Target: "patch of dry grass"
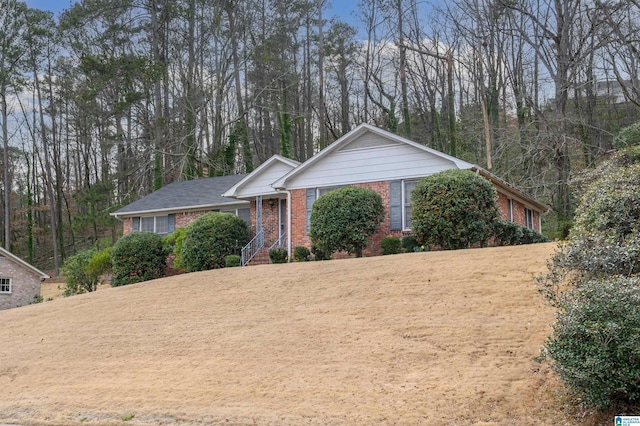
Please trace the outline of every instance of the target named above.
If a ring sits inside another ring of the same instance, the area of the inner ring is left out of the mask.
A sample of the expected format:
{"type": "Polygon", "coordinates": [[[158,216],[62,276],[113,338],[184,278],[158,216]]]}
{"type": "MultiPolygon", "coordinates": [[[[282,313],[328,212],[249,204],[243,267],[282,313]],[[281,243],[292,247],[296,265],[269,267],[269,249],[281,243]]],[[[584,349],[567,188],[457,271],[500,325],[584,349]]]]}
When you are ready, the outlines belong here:
{"type": "Polygon", "coordinates": [[[558,385],[548,367],[533,361],[549,331],[553,313],[537,293],[531,277],[543,270],[555,244],[408,254],[370,258],[236,268],[188,274],[0,312],[0,423],[61,425],[74,424],[125,424],[145,425],[166,424],[346,424],[551,425],[575,423],[564,414],[555,394],[558,385]]]}

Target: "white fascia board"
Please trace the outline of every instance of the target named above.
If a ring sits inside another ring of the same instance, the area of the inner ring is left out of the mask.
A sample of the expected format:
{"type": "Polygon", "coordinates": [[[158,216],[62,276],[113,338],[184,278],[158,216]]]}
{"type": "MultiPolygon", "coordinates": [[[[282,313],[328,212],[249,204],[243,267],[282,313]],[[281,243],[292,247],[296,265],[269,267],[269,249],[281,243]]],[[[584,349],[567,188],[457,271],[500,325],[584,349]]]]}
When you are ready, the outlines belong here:
{"type": "Polygon", "coordinates": [[[287,186],[287,180],[305,170],[332,152],[339,149],[364,133],[368,131],[399,143],[406,144],[452,162],[458,169],[472,169],[475,165],[425,146],[400,136],[366,123],[363,123],[334,142],[311,158],[276,181],[271,185],[277,189],[295,189],[287,186]]]}
{"type": "MultiPolygon", "coordinates": [[[[236,184],[223,193],[222,196],[232,198],[236,197],[239,189],[253,179],[265,169],[269,167],[273,163],[277,161],[281,162],[290,166],[294,169],[300,165],[300,163],[277,154],[275,154],[266,161],[259,166],[236,184]]],[[[268,194],[256,194],[259,195],[270,195],[268,194]]]]}
{"type": "Polygon", "coordinates": [[[110,215],[117,218],[138,216],[143,215],[149,215],[159,213],[174,213],[210,209],[214,209],[231,206],[238,205],[244,206],[249,204],[249,201],[240,200],[231,202],[219,204],[212,204],[193,206],[177,207],[158,209],[119,213],[110,213],[110,215]]]}
{"type": "Polygon", "coordinates": [[[41,280],[50,278],[50,276],[36,268],[32,265],[5,249],[0,246],[0,254],[10,260],[24,267],[34,273],[40,276],[41,280]]]}

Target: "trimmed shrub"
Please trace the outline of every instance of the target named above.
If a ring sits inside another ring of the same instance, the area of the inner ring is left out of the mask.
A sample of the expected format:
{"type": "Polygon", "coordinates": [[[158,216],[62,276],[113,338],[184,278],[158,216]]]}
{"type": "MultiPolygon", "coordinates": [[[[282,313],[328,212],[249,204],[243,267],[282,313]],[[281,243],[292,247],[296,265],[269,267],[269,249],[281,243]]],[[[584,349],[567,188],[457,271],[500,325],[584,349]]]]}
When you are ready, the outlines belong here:
{"type": "Polygon", "coordinates": [[[293,254],[295,261],[302,262],[309,261],[311,257],[311,253],[309,249],[307,247],[303,246],[296,246],[295,248],[294,246],[293,254]]]}
{"type": "Polygon", "coordinates": [[[120,238],[112,248],[112,287],[136,283],[163,277],[166,265],[166,252],[162,242],[162,238],[157,234],[149,232],[133,232],[120,238]]]}
{"type": "Polygon", "coordinates": [[[401,245],[405,252],[414,252],[416,248],[420,248],[421,246],[418,242],[416,236],[414,235],[410,235],[402,238],[401,245]]]}
{"type": "Polygon", "coordinates": [[[225,266],[225,256],[233,254],[239,255],[242,248],[249,242],[249,233],[246,223],[238,216],[228,213],[210,212],[193,221],[186,229],[185,236],[180,254],[182,266],[189,272],[221,268],[225,266]]]}
{"type": "Polygon", "coordinates": [[[383,255],[397,254],[400,250],[401,246],[401,242],[399,238],[390,236],[385,238],[381,241],[381,245],[383,250],[383,255]]]}
{"type": "Polygon", "coordinates": [[[560,377],[582,400],[586,404],[603,410],[617,403],[634,403],[640,400],[640,278],[613,277],[605,280],[584,282],[580,287],[566,294],[560,306],[560,311],[553,326],[553,331],[545,346],[547,354],[554,360],[553,367],[560,377]]]}
{"type": "Polygon", "coordinates": [[[322,251],[329,254],[339,251],[345,251],[350,254],[355,252],[357,257],[361,257],[363,250],[366,246],[368,237],[378,229],[384,218],[384,209],[380,195],[373,190],[354,186],[347,186],[327,193],[318,198],[313,205],[310,222],[310,235],[314,245],[322,251]]]}
{"type": "Polygon", "coordinates": [[[90,270],[89,266],[92,259],[97,252],[94,250],[85,250],[67,258],[62,268],[62,273],[66,280],[64,292],[64,296],[68,296],[82,293],[95,291],[98,283],[98,276],[90,270]]]}
{"type": "Polygon", "coordinates": [[[444,249],[456,249],[467,248],[477,243],[484,245],[493,235],[494,223],[499,218],[496,190],[489,181],[469,170],[447,170],[425,178],[418,182],[412,194],[413,209],[412,214],[412,227],[417,237],[418,242],[425,245],[437,245],[444,249]]]}
{"type": "Polygon", "coordinates": [[[523,238],[525,228],[513,222],[502,220],[498,220],[494,222],[494,244],[501,246],[506,246],[522,244],[521,242],[523,238]]]}
{"type": "Polygon", "coordinates": [[[331,260],[331,253],[324,251],[317,246],[316,245],[312,245],[311,250],[311,252],[315,261],[318,261],[331,260]]]}
{"type": "Polygon", "coordinates": [[[277,264],[287,263],[288,261],[288,253],[286,249],[282,248],[274,248],[269,251],[269,256],[272,263],[277,264]]]}
{"type": "Polygon", "coordinates": [[[228,255],[224,257],[225,263],[225,267],[236,267],[241,266],[241,256],[237,255],[228,255]]]}

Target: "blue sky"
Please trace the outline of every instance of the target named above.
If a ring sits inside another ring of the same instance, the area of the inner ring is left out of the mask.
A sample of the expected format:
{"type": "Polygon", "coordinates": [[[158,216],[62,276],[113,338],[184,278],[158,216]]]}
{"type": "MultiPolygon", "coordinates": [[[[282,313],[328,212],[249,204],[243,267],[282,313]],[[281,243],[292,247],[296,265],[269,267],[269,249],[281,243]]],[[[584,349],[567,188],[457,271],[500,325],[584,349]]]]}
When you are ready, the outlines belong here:
{"type": "MultiPolygon", "coordinates": [[[[329,18],[333,15],[337,16],[346,21],[352,21],[354,16],[350,15],[352,11],[356,10],[357,6],[358,0],[333,0],[328,16],[325,18],[329,18]]],[[[44,10],[50,10],[56,15],[64,9],[68,8],[77,1],[73,0],[26,0],[25,2],[29,7],[44,10]]]]}

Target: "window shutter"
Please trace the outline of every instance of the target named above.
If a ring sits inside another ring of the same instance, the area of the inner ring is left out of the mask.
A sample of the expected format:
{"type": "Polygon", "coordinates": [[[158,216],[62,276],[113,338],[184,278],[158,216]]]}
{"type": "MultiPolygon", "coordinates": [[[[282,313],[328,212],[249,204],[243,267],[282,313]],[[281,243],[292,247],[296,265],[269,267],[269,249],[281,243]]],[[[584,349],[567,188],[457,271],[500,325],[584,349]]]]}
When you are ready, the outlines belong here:
{"type": "Polygon", "coordinates": [[[174,232],[175,230],[175,214],[170,214],[168,215],[167,224],[167,233],[170,234],[174,232]]]}
{"type": "Polygon", "coordinates": [[[313,203],[315,202],[316,196],[316,188],[307,188],[306,191],[306,231],[308,235],[310,231],[310,221],[313,203]]]}
{"type": "Polygon", "coordinates": [[[133,217],[132,220],[132,231],[140,231],[140,217],[133,217]]]}
{"type": "Polygon", "coordinates": [[[402,230],[402,181],[399,180],[395,181],[391,181],[390,184],[390,230],[402,230]]]}

